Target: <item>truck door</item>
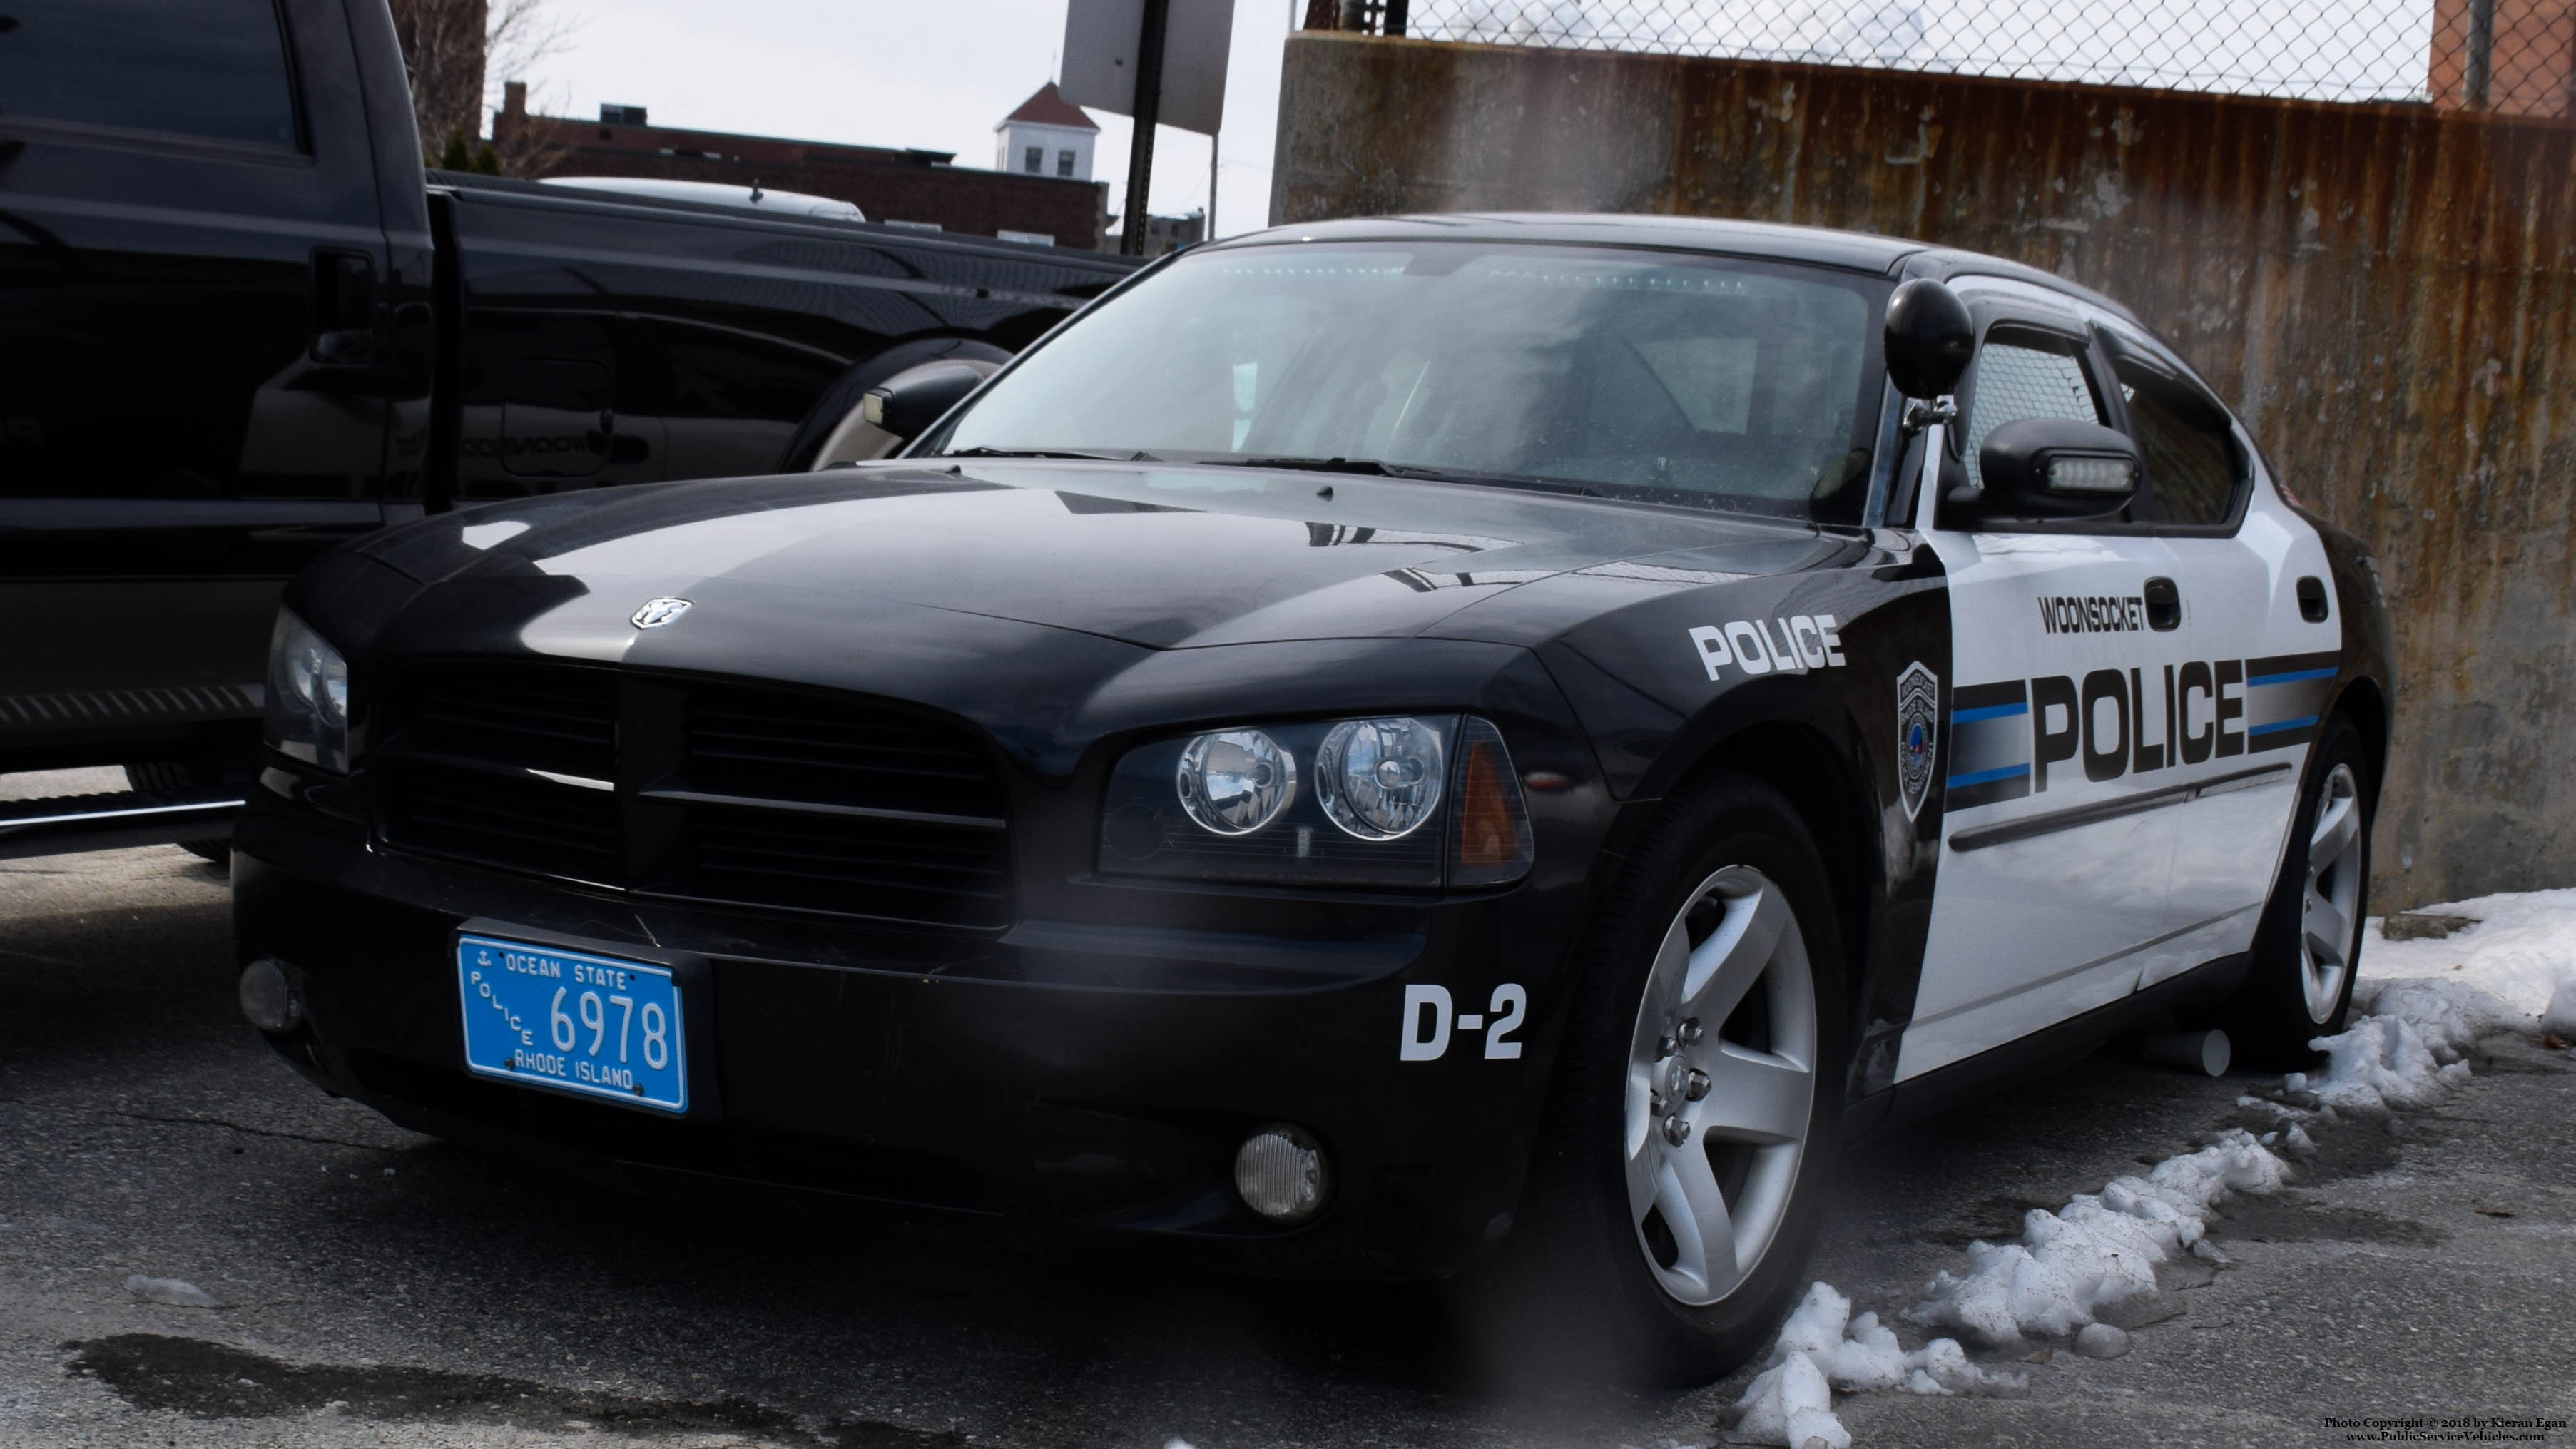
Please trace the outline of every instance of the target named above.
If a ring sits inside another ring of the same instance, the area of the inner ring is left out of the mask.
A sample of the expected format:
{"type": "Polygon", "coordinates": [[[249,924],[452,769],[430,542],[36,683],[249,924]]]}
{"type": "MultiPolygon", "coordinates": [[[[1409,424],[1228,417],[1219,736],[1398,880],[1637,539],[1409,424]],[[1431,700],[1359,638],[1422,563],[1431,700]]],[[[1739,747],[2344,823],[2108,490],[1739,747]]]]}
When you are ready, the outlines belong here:
{"type": "MultiPolygon", "coordinates": [[[[2147,500],[2155,531],[2171,550],[2186,653],[2174,669],[2174,777],[2195,787],[2174,811],[2178,843],[2171,885],[2178,935],[2148,968],[2142,985],[2249,946],[2277,871],[2305,762],[2340,661],[2341,625],[2333,613],[2325,551],[2313,528],[2256,481],[2257,458],[2250,440],[2185,365],[2146,336],[2111,321],[2103,328],[2129,426],[2145,462],[2147,500]]],[[[2344,932],[2324,931],[2340,951],[2344,932]]]]}
{"type": "Polygon", "coordinates": [[[0,489],[0,598],[12,623],[0,642],[0,711],[0,748],[40,720],[81,722],[109,709],[130,728],[255,715],[269,622],[282,581],[327,547],[381,521],[388,416],[377,290],[388,265],[369,131],[348,24],[339,6],[272,0],[18,0],[0,41],[0,489]]]}
{"type": "MultiPolygon", "coordinates": [[[[2149,583],[2176,570],[2168,544],[2125,519],[2002,526],[1974,532],[1936,525],[1926,533],[1947,571],[1953,635],[1946,757],[1941,764],[1945,822],[1922,983],[1897,1066],[1900,1080],[2001,1044],[2130,993],[2167,922],[2173,812],[2153,807],[2164,766],[2162,712],[2137,703],[2175,646],[2174,620],[2148,611],[2149,583]]],[[[1987,323],[1965,390],[1953,482],[1976,485],[1978,445],[2000,424],[2043,415],[2108,424],[2117,418],[2097,353],[2081,320],[1962,283],[1958,289],[1987,323]]]]}
{"type": "Polygon", "coordinates": [[[611,312],[568,308],[474,308],[461,367],[460,453],[455,497],[466,502],[661,479],[667,459],[662,420],[636,407],[637,379],[617,340],[629,323],[611,312]]]}

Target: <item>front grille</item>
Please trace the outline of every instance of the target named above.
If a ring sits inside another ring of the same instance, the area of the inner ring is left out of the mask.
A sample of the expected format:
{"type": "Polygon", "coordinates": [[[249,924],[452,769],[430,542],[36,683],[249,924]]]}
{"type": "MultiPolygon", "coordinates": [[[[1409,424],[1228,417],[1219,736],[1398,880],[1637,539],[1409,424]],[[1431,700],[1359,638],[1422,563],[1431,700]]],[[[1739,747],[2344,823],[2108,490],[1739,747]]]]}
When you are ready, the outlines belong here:
{"type": "Polygon", "coordinates": [[[988,757],[975,740],[952,726],[892,711],[866,701],[756,689],[704,686],[691,690],[685,710],[684,767],[694,788],[710,792],[956,815],[1000,817],[1003,803],[988,757]]]}
{"type": "Polygon", "coordinates": [[[979,737],[955,722],[858,697],[584,666],[519,662],[440,661],[411,667],[396,680],[370,736],[368,768],[380,835],[389,846],[659,896],[985,929],[1007,925],[1011,894],[1002,779],[979,737]]]}
{"type": "Polygon", "coordinates": [[[619,698],[617,675],[607,670],[566,668],[534,663],[444,663],[418,666],[401,676],[392,703],[408,749],[602,779],[613,778],[619,698]]]}
{"type": "Polygon", "coordinates": [[[818,910],[848,911],[852,902],[906,900],[927,917],[983,927],[1006,924],[1007,865],[998,832],[903,822],[700,805],[691,810],[686,872],[678,888],[691,896],[754,900],[818,910]]]}
{"type": "Polygon", "coordinates": [[[388,759],[381,799],[388,840],[422,850],[526,871],[604,884],[618,884],[624,877],[618,802],[607,792],[569,786],[532,776],[499,773],[433,759],[388,759]]]}

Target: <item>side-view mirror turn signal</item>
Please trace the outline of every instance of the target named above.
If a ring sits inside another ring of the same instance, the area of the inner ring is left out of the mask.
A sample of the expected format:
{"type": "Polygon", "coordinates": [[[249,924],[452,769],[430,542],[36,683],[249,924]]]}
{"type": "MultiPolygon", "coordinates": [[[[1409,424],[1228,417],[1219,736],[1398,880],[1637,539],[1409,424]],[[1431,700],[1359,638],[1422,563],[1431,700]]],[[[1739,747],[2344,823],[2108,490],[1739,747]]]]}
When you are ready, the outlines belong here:
{"type": "Polygon", "coordinates": [[[1987,436],[1977,454],[1982,487],[1953,489],[1942,501],[1945,525],[1971,525],[1991,519],[2031,520],[2093,518],[2117,512],[2134,498],[2142,468],[2137,450],[2128,436],[2099,424],[2063,418],[2026,418],[1998,426],[1987,436]]]}

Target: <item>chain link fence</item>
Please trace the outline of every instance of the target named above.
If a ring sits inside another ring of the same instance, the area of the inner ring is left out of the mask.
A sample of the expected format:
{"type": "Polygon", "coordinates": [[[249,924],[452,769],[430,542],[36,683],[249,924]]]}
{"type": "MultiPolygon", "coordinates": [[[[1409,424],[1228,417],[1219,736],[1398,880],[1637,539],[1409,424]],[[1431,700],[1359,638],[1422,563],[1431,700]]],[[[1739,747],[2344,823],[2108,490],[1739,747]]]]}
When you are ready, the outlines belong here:
{"type": "Polygon", "coordinates": [[[2451,109],[2548,116],[2576,115],[2576,0],[2147,0],[2143,3],[2075,5],[2058,0],[1311,0],[1307,25],[1461,42],[1678,54],[2350,102],[2413,102],[2451,109]]]}

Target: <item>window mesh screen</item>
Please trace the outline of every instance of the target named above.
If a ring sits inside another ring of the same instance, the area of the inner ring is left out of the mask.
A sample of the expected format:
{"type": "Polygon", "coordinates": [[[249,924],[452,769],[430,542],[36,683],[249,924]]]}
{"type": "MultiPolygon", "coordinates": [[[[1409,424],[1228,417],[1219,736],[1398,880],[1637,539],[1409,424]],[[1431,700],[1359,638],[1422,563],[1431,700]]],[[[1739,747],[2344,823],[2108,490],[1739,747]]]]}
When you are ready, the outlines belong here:
{"type": "Polygon", "coordinates": [[[2006,343],[1989,343],[1980,354],[1976,366],[1965,450],[1968,475],[1972,484],[1982,488],[1978,454],[1987,436],[2004,423],[2035,417],[2072,419],[2098,423],[2105,422],[2078,360],[2070,356],[2006,343]]]}

